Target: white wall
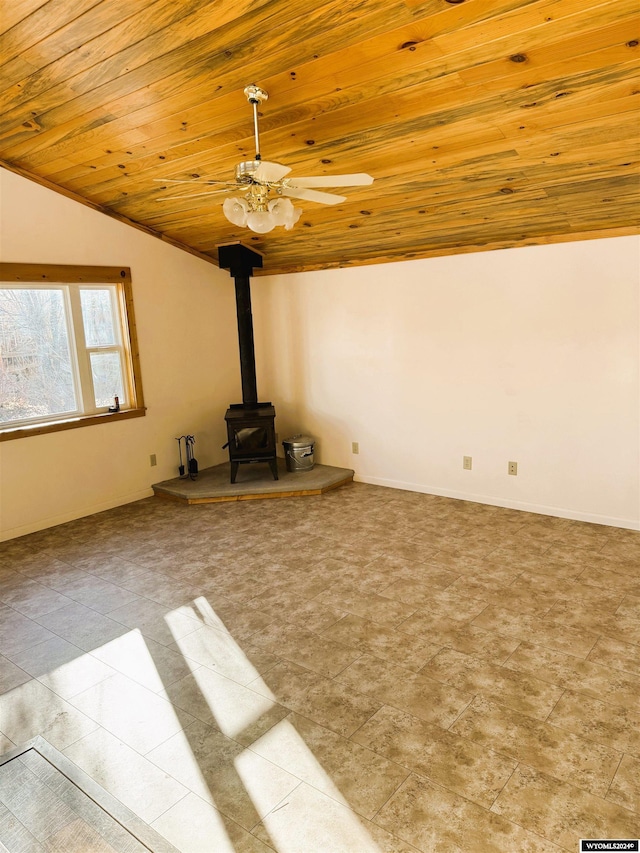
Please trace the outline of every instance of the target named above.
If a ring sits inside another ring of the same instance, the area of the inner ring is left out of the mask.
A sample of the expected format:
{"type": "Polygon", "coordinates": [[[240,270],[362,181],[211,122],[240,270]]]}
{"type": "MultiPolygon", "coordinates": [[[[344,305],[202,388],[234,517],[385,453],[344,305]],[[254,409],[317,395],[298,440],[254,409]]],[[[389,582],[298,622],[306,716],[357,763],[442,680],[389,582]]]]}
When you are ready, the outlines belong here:
{"type": "MultiPolygon", "coordinates": [[[[259,398],[275,402],[280,438],[305,430],[318,437],[317,461],[355,469],[358,480],[640,529],[640,393],[639,238],[617,238],[252,280],[259,398]],[[473,471],[462,471],[462,455],[473,456],[473,471]],[[507,476],[507,461],[518,461],[518,477],[507,476]],[[360,455],[351,455],[351,441],[360,443],[360,455]]],[[[147,417],[0,443],[0,540],[148,496],[151,484],[176,475],[176,435],[193,431],[201,468],[226,460],[224,410],[241,396],[233,283],[227,272],[13,174],[0,169],[0,255],[3,261],[131,266],[147,417]],[[148,466],[151,453],[157,454],[158,468],[148,466]]]]}
{"type": "Polygon", "coordinates": [[[633,528],[640,528],[639,239],[631,237],[507,250],[375,266],[265,278],[254,284],[253,297],[260,395],[275,402],[279,436],[306,431],[317,437],[317,461],[352,468],[362,481],[633,528]],[[473,456],[473,470],[462,470],[462,455],[473,456]],[[506,474],[509,460],[518,462],[518,476],[506,474]],[[360,455],[351,454],[351,441],[359,441],[360,455]]]}
{"type": "Polygon", "coordinates": [[[146,417],[0,442],[0,539],[5,539],[151,495],[151,484],[177,475],[178,454],[175,437],[188,432],[196,436],[195,454],[201,468],[224,461],[225,452],[220,449],[226,438],[224,414],[229,403],[241,397],[233,282],[227,273],[193,256],[5,170],[0,170],[2,217],[0,224],[0,258],[6,262],[131,266],[146,417]],[[156,453],[159,466],[150,468],[149,455],[156,453]]]}

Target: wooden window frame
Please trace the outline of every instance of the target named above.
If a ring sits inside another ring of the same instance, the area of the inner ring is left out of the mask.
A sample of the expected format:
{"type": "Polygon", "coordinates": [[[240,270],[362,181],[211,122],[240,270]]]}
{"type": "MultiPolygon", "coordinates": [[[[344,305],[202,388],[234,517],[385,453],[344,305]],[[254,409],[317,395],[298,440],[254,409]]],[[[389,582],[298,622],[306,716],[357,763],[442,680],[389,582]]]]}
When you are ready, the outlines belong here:
{"type": "Polygon", "coordinates": [[[24,424],[13,427],[9,425],[0,427],[0,441],[3,441],[145,416],[146,410],[144,403],[132,290],[131,271],[126,267],[61,265],[43,264],[0,263],[0,282],[78,284],[106,284],[118,286],[124,320],[123,327],[129,337],[124,343],[131,370],[131,378],[129,384],[130,404],[120,411],[78,415],[44,423],[24,424]]]}

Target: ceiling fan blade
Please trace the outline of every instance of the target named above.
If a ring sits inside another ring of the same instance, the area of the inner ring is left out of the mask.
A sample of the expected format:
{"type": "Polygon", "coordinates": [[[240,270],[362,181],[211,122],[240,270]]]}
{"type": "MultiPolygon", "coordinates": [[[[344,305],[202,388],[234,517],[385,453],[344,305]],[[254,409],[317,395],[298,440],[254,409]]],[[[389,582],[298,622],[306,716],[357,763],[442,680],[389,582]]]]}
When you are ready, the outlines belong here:
{"type": "Polygon", "coordinates": [[[263,183],[274,183],[279,181],[292,170],[291,168],[278,163],[266,161],[261,161],[253,176],[254,180],[263,183]]]}
{"type": "Polygon", "coordinates": [[[373,177],[365,173],[354,173],[354,174],[302,177],[291,178],[288,182],[289,187],[302,187],[306,188],[319,187],[365,186],[373,183],[373,177]]]}
{"type": "Polygon", "coordinates": [[[179,195],[162,197],[156,199],[157,202],[162,202],[172,200],[185,200],[205,196],[229,192],[232,189],[236,189],[238,185],[232,184],[226,188],[198,193],[191,193],[183,195],[179,195]]]}
{"type": "Polygon", "coordinates": [[[284,196],[306,200],[322,204],[333,205],[346,201],[346,197],[305,188],[291,187],[282,187],[282,193],[284,196]]]}

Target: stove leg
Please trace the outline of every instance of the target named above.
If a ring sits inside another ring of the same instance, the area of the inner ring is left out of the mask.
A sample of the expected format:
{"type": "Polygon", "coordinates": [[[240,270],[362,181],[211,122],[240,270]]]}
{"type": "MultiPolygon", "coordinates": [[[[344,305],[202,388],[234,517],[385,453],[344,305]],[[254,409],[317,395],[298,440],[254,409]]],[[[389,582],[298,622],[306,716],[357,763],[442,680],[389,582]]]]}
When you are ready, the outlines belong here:
{"type": "Polygon", "coordinates": [[[240,463],[232,461],[230,464],[231,474],[230,480],[231,484],[235,484],[238,470],[240,463]]]}
{"type": "Polygon", "coordinates": [[[278,471],[277,458],[269,460],[269,465],[275,481],[279,479],[278,471]]]}

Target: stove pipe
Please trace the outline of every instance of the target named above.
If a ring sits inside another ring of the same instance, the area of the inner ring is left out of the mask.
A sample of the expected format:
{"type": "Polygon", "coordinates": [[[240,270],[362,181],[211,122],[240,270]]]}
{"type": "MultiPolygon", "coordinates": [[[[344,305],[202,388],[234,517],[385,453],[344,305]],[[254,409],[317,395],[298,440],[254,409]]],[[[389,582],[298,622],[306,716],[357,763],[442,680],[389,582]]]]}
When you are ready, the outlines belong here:
{"type": "Polygon", "coordinates": [[[243,406],[248,407],[254,406],[258,403],[253,329],[250,286],[250,278],[254,268],[263,268],[263,256],[240,243],[218,246],[219,267],[228,270],[235,281],[235,286],[242,392],[243,406]]]}

